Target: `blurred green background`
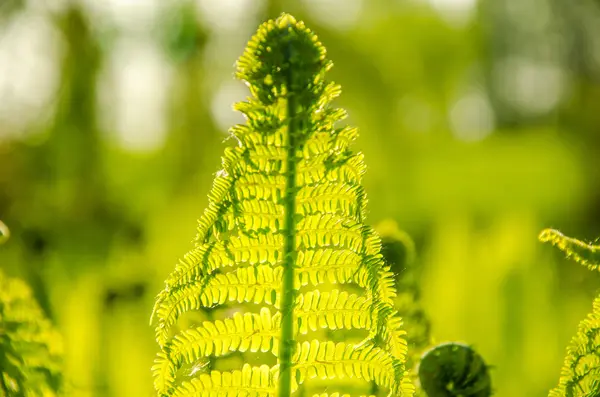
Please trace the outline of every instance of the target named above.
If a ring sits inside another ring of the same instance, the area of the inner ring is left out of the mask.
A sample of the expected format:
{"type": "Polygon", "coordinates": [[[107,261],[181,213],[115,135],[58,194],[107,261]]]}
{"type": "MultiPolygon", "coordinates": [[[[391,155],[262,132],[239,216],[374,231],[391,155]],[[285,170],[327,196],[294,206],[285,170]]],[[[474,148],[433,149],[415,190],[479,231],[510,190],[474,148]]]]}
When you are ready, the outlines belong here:
{"type": "Polygon", "coordinates": [[[349,110],[349,122],[360,127],[361,135],[354,149],[365,152],[368,171],[365,177],[371,225],[391,217],[416,240],[423,302],[431,318],[436,341],[458,340],[473,344],[492,367],[496,396],[544,396],[557,382],[566,346],[600,287],[600,276],[565,261],[561,254],[537,242],[537,233],[544,227],[557,227],[567,234],[590,240],[600,236],[600,3],[591,1],[539,0],[143,0],[0,0],[0,217],[10,228],[13,236],[0,250],[0,268],[31,283],[42,306],[65,337],[67,386],[73,396],[152,396],[151,366],[157,346],[148,323],[155,294],[163,287],[163,280],[190,246],[223,150],[228,127],[243,120],[230,106],[246,96],[246,86],[233,79],[234,63],[259,23],[285,10],[304,20],[320,37],[335,64],[330,76],[345,89],[337,104],[349,110]]]}

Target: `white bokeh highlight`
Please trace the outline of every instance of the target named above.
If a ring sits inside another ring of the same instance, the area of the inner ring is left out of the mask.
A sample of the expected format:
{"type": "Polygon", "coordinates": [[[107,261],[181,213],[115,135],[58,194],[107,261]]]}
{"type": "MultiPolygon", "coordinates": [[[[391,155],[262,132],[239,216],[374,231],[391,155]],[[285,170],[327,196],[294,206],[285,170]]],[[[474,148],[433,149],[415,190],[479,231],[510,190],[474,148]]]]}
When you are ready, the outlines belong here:
{"type": "Polygon", "coordinates": [[[356,25],[364,9],[365,0],[303,0],[306,9],[312,19],[323,25],[339,30],[347,30],[356,25]]]}
{"type": "Polygon", "coordinates": [[[246,100],[249,95],[249,90],[241,81],[232,80],[224,82],[216,91],[211,102],[211,115],[220,132],[226,133],[230,127],[236,124],[241,124],[245,123],[244,116],[239,112],[233,111],[233,105],[238,102],[246,100]]]}
{"type": "Polygon", "coordinates": [[[106,68],[102,73],[100,79],[100,96],[99,100],[101,112],[105,117],[101,121],[101,126],[117,144],[126,149],[137,151],[150,151],[161,147],[166,137],[168,107],[172,82],[172,71],[168,61],[153,42],[132,38],[122,38],[117,43],[110,55],[106,68]]]}
{"type": "Polygon", "coordinates": [[[510,57],[499,62],[493,71],[495,88],[504,100],[521,113],[534,115],[541,114],[551,111],[561,100],[565,91],[566,81],[566,75],[562,68],[555,63],[538,61],[523,57],[510,57]]]}
{"type": "Polygon", "coordinates": [[[172,6],[171,1],[157,0],[78,0],[92,18],[92,23],[101,25],[103,27],[110,27],[110,25],[114,25],[122,31],[129,32],[147,31],[158,24],[163,13],[168,7],[172,6]]]}
{"type": "Polygon", "coordinates": [[[230,32],[243,31],[250,27],[261,13],[265,2],[264,0],[196,0],[198,16],[203,26],[208,26],[211,30],[221,32],[230,32]]]}
{"type": "Polygon", "coordinates": [[[15,15],[0,31],[0,97],[2,101],[0,108],[0,124],[5,127],[0,129],[0,139],[6,139],[21,135],[25,129],[38,122],[43,122],[43,118],[49,115],[60,81],[61,56],[63,43],[61,35],[42,13],[28,10],[15,15]]]}
{"type": "Polygon", "coordinates": [[[430,4],[447,23],[454,26],[461,27],[470,21],[474,15],[475,9],[477,5],[477,0],[425,0],[430,4]]]}
{"type": "Polygon", "coordinates": [[[449,113],[449,120],[453,135],[460,140],[469,142],[482,140],[493,132],[495,125],[495,117],[493,109],[486,94],[483,90],[476,88],[472,88],[459,98],[451,107],[449,113]]]}

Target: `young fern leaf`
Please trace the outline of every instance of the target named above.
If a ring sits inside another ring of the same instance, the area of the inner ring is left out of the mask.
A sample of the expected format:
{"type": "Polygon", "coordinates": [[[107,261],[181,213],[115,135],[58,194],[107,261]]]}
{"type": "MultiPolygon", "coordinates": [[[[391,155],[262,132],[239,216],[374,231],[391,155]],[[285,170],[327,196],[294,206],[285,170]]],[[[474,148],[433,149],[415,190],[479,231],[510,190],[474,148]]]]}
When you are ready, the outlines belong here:
{"type": "Polygon", "coordinates": [[[561,373],[558,386],[549,392],[549,397],[600,396],[600,343],[598,342],[600,338],[600,295],[593,301],[593,311],[583,320],[579,324],[577,333],[573,338],[567,348],[567,353],[561,373]]]}
{"type": "Polygon", "coordinates": [[[308,380],[316,378],[336,381],[335,385],[355,392],[358,379],[368,391],[371,381],[390,395],[412,396],[414,389],[405,369],[406,345],[400,319],[392,305],[395,295],[394,279],[380,252],[380,240],[371,228],[364,224],[366,199],[361,181],[365,168],[361,155],[351,152],[350,146],[357,136],[356,128],[335,126],[345,115],[344,110],[329,106],[341,88],[324,77],[332,65],[314,34],[290,15],[285,14],[261,25],[238,62],[236,76],[248,84],[252,97],[234,107],[247,117],[247,124],[234,126],[230,131],[239,145],[225,150],[221,171],[217,173],[207,208],[199,221],[195,246],[177,265],[155,303],[156,338],[161,348],[153,368],[156,389],[160,396],[288,396],[299,389],[321,395],[337,396],[346,390],[331,390],[308,380]],[[188,380],[180,373],[183,366],[207,359],[217,362],[228,355],[261,352],[276,358],[276,364],[253,366],[247,362],[237,369],[226,371],[209,370],[188,380]],[[181,314],[227,307],[230,317],[205,321],[199,326],[177,331],[181,314]],[[335,342],[322,337],[324,330],[331,333],[364,332],[361,343],[335,342]]]}
{"type": "Polygon", "coordinates": [[[60,336],[53,328],[50,322],[45,318],[41,309],[35,300],[29,287],[23,282],[17,279],[8,278],[0,271],[0,397],[46,397],[57,396],[61,387],[61,372],[62,344],[60,336]]]}
{"type": "Polygon", "coordinates": [[[587,267],[591,270],[598,270],[600,263],[600,245],[595,245],[589,244],[574,238],[568,237],[556,230],[552,229],[545,229],[540,234],[538,239],[542,242],[548,242],[555,246],[565,253],[567,257],[572,259],[576,262],[587,267]]]}
{"type": "MultiPolygon", "coordinates": [[[[579,324],[577,333],[571,341],[568,347],[558,386],[549,392],[549,397],[599,396],[600,392],[600,295],[593,301],[593,311],[579,324]]],[[[551,229],[545,229],[539,236],[540,241],[549,242],[561,249],[568,257],[592,270],[597,270],[600,263],[600,246],[595,246],[564,235],[558,231],[551,229]]]]}

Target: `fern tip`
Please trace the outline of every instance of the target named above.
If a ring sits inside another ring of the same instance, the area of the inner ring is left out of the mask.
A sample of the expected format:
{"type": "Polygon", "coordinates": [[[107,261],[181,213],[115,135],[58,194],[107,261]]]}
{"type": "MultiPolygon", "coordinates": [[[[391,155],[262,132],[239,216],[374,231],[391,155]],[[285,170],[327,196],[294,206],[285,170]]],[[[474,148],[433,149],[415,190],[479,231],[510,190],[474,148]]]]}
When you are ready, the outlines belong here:
{"type": "Polygon", "coordinates": [[[294,26],[298,23],[295,17],[290,14],[284,12],[278,17],[276,21],[276,25],[280,28],[283,29],[287,27],[294,26]]]}
{"type": "Polygon", "coordinates": [[[538,236],[539,241],[544,242],[551,242],[557,239],[558,238],[563,238],[565,237],[562,233],[555,229],[547,228],[543,230],[542,230],[538,236]]]}

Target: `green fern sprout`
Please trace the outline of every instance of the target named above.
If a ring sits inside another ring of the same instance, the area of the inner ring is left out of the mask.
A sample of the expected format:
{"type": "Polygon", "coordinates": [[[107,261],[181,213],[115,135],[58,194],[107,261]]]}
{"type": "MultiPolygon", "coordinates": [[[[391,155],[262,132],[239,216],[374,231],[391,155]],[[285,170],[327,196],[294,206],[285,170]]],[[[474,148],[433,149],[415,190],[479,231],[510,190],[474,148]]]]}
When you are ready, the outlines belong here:
{"type": "MultiPolygon", "coordinates": [[[[558,386],[549,392],[549,397],[600,396],[600,295],[593,301],[593,311],[579,324],[577,332],[568,346],[567,351],[558,386]]],[[[564,252],[568,257],[592,270],[597,270],[600,264],[600,258],[599,254],[600,246],[595,246],[567,236],[553,229],[546,229],[539,234],[540,241],[549,242],[564,252]]]]}
{"type": "Polygon", "coordinates": [[[481,356],[470,346],[459,343],[450,342],[438,345],[424,353],[419,364],[419,377],[422,389],[426,392],[428,397],[489,397],[492,393],[489,369],[481,356]]]}
{"type": "Polygon", "coordinates": [[[17,279],[8,278],[0,271],[0,397],[49,397],[58,395],[61,385],[61,372],[62,350],[61,338],[44,316],[41,309],[33,297],[30,289],[25,283],[17,279]]]}
{"type": "Polygon", "coordinates": [[[156,338],[160,348],[153,369],[156,390],[160,396],[271,396],[288,397],[293,393],[334,397],[344,392],[383,390],[394,396],[410,396],[415,392],[405,367],[407,349],[400,318],[392,305],[396,294],[393,275],[380,254],[380,238],[364,223],[366,200],[361,181],[365,168],[362,157],[349,149],[357,134],[356,128],[336,126],[346,111],[329,105],[340,93],[340,87],[324,78],[332,65],[315,34],[286,13],[261,25],[238,62],[236,76],[247,84],[252,96],[234,107],[245,115],[248,121],[229,130],[239,145],[226,149],[209,198],[209,204],[199,222],[195,246],[178,264],[155,301],[156,338]],[[183,314],[201,316],[204,310],[204,321],[194,326],[181,326],[183,314]],[[215,371],[221,361],[224,368],[234,362],[234,369],[215,371]],[[244,353],[242,362],[230,359],[244,353]],[[350,332],[361,334],[355,342],[350,332]],[[191,374],[182,370],[192,364],[191,374]],[[334,342],[336,334],[342,342],[334,342]]]}

